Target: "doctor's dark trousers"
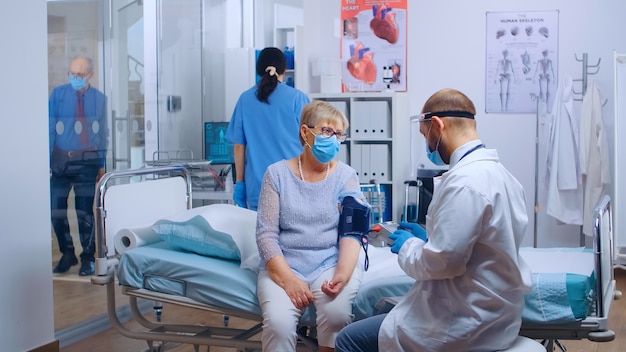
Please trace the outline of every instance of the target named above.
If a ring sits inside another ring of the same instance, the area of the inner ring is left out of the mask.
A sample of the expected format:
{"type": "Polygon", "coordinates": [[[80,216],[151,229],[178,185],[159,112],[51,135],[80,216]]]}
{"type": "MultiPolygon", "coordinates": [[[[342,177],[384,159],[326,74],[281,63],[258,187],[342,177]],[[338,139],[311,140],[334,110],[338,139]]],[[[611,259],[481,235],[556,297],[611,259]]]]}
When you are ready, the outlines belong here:
{"type": "Polygon", "coordinates": [[[344,327],[336,337],[335,344],[336,352],[378,352],[378,334],[382,323],[387,314],[380,314],[354,322],[344,327]]]}

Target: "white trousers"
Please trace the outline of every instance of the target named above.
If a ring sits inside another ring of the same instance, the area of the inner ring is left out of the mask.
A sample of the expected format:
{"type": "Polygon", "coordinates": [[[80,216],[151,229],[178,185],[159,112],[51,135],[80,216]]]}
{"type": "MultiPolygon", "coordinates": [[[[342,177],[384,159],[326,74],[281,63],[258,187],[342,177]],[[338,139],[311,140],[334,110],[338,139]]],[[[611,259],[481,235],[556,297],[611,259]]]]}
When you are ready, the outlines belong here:
{"type": "MultiPolygon", "coordinates": [[[[296,331],[298,323],[303,311],[295,307],[284,290],[271,279],[266,270],[261,270],[258,277],[257,294],[262,311],[263,321],[262,343],[263,351],[282,352],[296,352],[297,335],[296,331]]],[[[362,271],[357,264],[350,281],[334,299],[321,292],[322,283],[326,280],[332,280],[335,268],[331,268],[323,273],[309,285],[315,299],[316,318],[318,345],[334,348],[336,335],[343,327],[352,322],[354,316],[352,312],[352,304],[360,286],[362,271]]]]}

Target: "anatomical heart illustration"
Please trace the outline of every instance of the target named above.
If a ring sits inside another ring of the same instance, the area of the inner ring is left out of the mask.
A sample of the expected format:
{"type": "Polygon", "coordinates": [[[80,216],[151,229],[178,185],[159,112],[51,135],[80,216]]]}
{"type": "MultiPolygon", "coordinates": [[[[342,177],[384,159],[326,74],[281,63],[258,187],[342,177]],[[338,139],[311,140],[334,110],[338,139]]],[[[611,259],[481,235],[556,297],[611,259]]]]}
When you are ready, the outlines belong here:
{"type": "Polygon", "coordinates": [[[407,0],[341,0],[341,30],[343,34],[341,38],[341,83],[343,92],[374,92],[407,91],[406,69],[407,61],[407,0]]]}
{"type": "Polygon", "coordinates": [[[373,60],[374,53],[369,51],[371,49],[363,47],[362,43],[357,40],[356,45],[350,45],[351,58],[347,61],[347,67],[352,76],[368,84],[373,84],[376,79],[376,67],[373,60]]]}
{"type": "Polygon", "coordinates": [[[395,44],[398,40],[399,34],[398,26],[395,19],[396,15],[392,10],[393,9],[384,5],[380,6],[376,5],[372,5],[373,18],[370,22],[370,28],[375,35],[380,38],[386,40],[391,44],[395,44]]]}

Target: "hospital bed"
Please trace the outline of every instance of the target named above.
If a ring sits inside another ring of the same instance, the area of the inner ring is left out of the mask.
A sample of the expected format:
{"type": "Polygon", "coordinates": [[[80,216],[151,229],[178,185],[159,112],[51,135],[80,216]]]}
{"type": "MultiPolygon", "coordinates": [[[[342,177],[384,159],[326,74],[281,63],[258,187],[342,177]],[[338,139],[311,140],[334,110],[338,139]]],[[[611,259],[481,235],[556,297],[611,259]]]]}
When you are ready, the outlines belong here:
{"type": "MultiPolygon", "coordinates": [[[[256,297],[256,273],[252,269],[256,260],[239,236],[243,237],[254,246],[254,216],[248,210],[224,204],[217,204],[191,209],[192,194],[190,177],[183,166],[168,166],[105,174],[99,183],[95,202],[97,251],[96,270],[91,283],[106,286],[108,313],[112,326],[126,337],[148,341],[149,351],[159,351],[168,342],[193,344],[197,352],[200,346],[214,346],[233,347],[239,351],[260,350],[261,314],[256,297]],[[167,236],[181,224],[198,223],[205,233],[217,236],[230,232],[241,257],[228,259],[190,252],[167,236]],[[160,307],[153,318],[138,306],[141,300],[177,305],[222,314],[225,319],[212,326],[162,323],[159,318],[160,307]],[[132,331],[121,322],[116,309],[115,294],[117,286],[128,299],[133,318],[143,327],[132,331]],[[125,250],[123,246],[131,244],[131,238],[147,231],[154,231],[158,226],[160,236],[142,244],[140,240],[125,250]],[[249,329],[230,328],[227,323],[229,316],[239,317],[257,323],[249,329]],[[229,229],[225,223],[237,223],[229,229]]],[[[520,335],[542,340],[549,350],[562,339],[589,339],[593,341],[610,341],[615,334],[607,328],[607,319],[615,287],[610,262],[610,207],[607,199],[605,206],[596,212],[595,251],[554,249],[563,255],[591,259],[589,272],[582,268],[576,281],[567,273],[546,273],[535,279],[537,286],[548,285],[546,292],[550,292],[560,285],[574,291],[568,286],[578,282],[581,287],[576,290],[580,296],[563,302],[578,301],[584,312],[568,320],[563,307],[531,310],[530,321],[524,321],[520,335]],[[558,319],[554,321],[550,312],[557,312],[558,319]]],[[[353,311],[356,320],[383,312],[389,308],[389,298],[401,296],[412,286],[413,280],[404,274],[388,249],[369,246],[369,270],[364,274],[361,288],[355,300],[353,311]]],[[[316,351],[314,310],[306,310],[300,322],[299,341],[305,349],[316,351]]],[[[528,254],[536,258],[554,254],[548,249],[528,254]]],[[[559,295],[551,300],[538,300],[537,304],[554,305],[559,295]]]]}
{"type": "MultiPolygon", "coordinates": [[[[561,286],[562,297],[558,301],[563,312],[565,307],[571,308],[573,318],[557,314],[551,319],[547,314],[544,319],[530,319],[538,317],[526,309],[520,335],[542,340],[548,351],[553,351],[556,346],[563,351],[567,351],[560,340],[579,340],[586,339],[596,342],[606,342],[614,340],[616,334],[608,328],[608,319],[612,301],[621,297],[621,291],[616,291],[613,273],[613,235],[610,197],[605,195],[595,207],[593,219],[593,247],[591,251],[567,248],[544,250],[543,257],[551,256],[551,260],[543,260],[542,270],[533,267],[533,260],[541,257],[529,255],[529,252],[520,251],[521,255],[528,254],[526,260],[534,270],[533,279],[533,292],[526,297],[527,308],[529,303],[529,297],[535,294],[534,298],[543,291],[537,288],[543,276],[547,276],[545,287],[552,291],[557,291],[556,282],[561,286]],[[583,264],[575,274],[571,268],[583,264]],[[592,260],[584,259],[584,255],[591,256],[592,260]],[[562,264],[568,265],[567,271],[562,264]]],[[[536,306],[555,305],[549,300],[536,299],[536,306]]],[[[543,249],[535,249],[535,254],[543,249]]],[[[560,295],[554,294],[555,299],[560,295]]]]}
{"type": "MultiPolygon", "coordinates": [[[[256,296],[256,272],[249,269],[256,267],[259,259],[255,241],[256,212],[226,204],[215,204],[191,209],[192,199],[192,180],[185,166],[168,165],[134,170],[108,173],[99,181],[94,202],[96,249],[95,275],[91,279],[93,284],[107,286],[107,312],[111,325],[124,336],[147,341],[149,351],[159,351],[168,342],[193,344],[196,350],[201,346],[233,347],[239,351],[260,350],[261,312],[256,296]],[[213,229],[203,229],[218,236],[224,231],[245,232],[247,247],[239,243],[240,255],[250,259],[233,260],[201,255],[183,250],[167,241],[147,239],[152,235],[143,235],[164,219],[180,219],[179,214],[186,216],[186,223],[197,219],[198,214],[215,216],[218,208],[217,217],[212,219],[213,229]],[[160,313],[166,314],[167,303],[221,314],[225,317],[214,326],[175,324],[166,324],[160,321],[160,313]],[[124,324],[116,307],[116,291],[120,287],[123,296],[127,296],[132,317],[143,328],[132,330],[124,324]],[[257,323],[249,329],[232,328],[228,326],[229,317],[238,317],[257,323]],[[157,302],[154,315],[142,308],[141,302],[157,302]],[[250,247],[255,247],[251,256],[250,247]]],[[[410,278],[402,277],[388,289],[381,290],[392,277],[383,268],[398,265],[394,257],[388,255],[388,249],[370,247],[369,258],[379,264],[370,266],[355,305],[354,315],[361,318],[375,314],[381,297],[402,295],[411,285],[410,278]]],[[[298,330],[300,350],[317,350],[315,339],[315,311],[308,308],[303,315],[298,330]]],[[[402,275],[398,267],[394,271],[402,275]]]]}

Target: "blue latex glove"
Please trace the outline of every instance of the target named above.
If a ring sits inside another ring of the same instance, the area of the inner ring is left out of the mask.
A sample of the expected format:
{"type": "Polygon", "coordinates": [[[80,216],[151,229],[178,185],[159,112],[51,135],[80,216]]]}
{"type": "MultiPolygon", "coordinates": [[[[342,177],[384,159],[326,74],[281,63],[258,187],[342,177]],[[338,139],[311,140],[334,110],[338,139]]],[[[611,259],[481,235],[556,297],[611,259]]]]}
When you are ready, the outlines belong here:
{"type": "Polygon", "coordinates": [[[427,234],[425,229],[420,225],[416,223],[406,222],[400,222],[399,225],[401,228],[405,229],[411,233],[414,234],[412,235],[421,239],[425,242],[429,241],[428,240],[427,234]]]}
{"type": "Polygon", "coordinates": [[[406,222],[400,222],[399,225],[400,227],[392,233],[387,236],[394,241],[390,248],[393,253],[398,253],[405,242],[410,238],[415,237],[419,238],[425,242],[427,242],[427,235],[425,229],[421,226],[419,224],[406,222]]]}
{"type": "Polygon", "coordinates": [[[233,195],[233,199],[236,205],[240,207],[247,208],[246,193],[246,191],[245,182],[236,182],[233,195]]]}
{"type": "Polygon", "coordinates": [[[398,254],[402,246],[409,238],[414,238],[413,234],[405,230],[401,230],[399,229],[388,235],[388,237],[395,242],[391,245],[391,252],[398,254]]]}

